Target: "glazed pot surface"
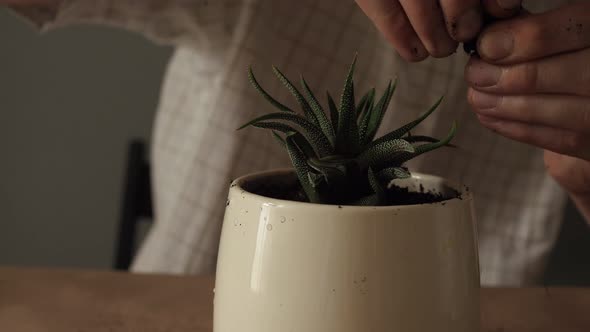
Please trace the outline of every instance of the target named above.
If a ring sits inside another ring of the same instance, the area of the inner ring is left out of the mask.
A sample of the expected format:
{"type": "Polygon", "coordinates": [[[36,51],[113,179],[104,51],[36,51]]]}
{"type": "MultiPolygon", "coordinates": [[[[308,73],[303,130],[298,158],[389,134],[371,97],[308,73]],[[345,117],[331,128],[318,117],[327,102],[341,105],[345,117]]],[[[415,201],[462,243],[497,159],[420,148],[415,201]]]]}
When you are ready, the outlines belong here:
{"type": "Polygon", "coordinates": [[[261,181],[294,181],[295,177],[290,170],[279,170],[239,178],[231,186],[223,227],[218,260],[214,306],[214,332],[428,332],[432,331],[473,332],[479,330],[479,275],[471,196],[469,192],[438,177],[413,174],[412,185],[438,190],[447,195],[455,189],[462,197],[431,204],[383,207],[363,207],[324,205],[286,201],[260,196],[247,191],[251,184],[261,181]]]}

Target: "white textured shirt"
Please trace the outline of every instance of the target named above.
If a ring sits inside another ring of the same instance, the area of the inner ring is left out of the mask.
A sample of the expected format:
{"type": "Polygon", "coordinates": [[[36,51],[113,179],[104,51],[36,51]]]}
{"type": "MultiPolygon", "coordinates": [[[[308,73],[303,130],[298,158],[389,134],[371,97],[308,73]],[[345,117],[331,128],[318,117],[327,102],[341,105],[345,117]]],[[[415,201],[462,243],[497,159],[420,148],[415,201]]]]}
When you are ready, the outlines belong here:
{"type": "Polygon", "coordinates": [[[229,181],[250,172],[290,165],[286,153],[263,129],[249,129],[237,132],[236,128],[255,116],[271,111],[271,106],[248,84],[247,67],[252,65],[259,82],[282,101],[293,105],[293,100],[272,74],[271,65],[275,65],[295,80],[301,72],[320,97],[328,90],[339,96],[348,67],[357,51],[358,61],[355,79],[357,95],[373,86],[383,91],[389,79],[398,77],[399,83],[381,131],[392,130],[426,111],[442,94],[446,97],[440,109],[416,129],[414,133],[444,137],[455,119],[460,129],[454,141],[459,149],[443,149],[417,158],[409,163],[411,170],[439,175],[470,186],[475,197],[482,281],[486,285],[521,285],[539,282],[562,221],[562,210],[566,196],[544,170],[541,150],[503,138],[481,127],[468,107],[463,72],[467,57],[461,51],[449,58],[414,64],[405,63],[380,35],[352,0],[65,0],[55,15],[35,10],[25,13],[47,29],[82,22],[114,25],[143,33],[159,41],[176,45],[177,49],[168,68],[155,121],[152,152],[155,223],[132,265],[135,271],[177,273],[213,273],[229,181]]]}

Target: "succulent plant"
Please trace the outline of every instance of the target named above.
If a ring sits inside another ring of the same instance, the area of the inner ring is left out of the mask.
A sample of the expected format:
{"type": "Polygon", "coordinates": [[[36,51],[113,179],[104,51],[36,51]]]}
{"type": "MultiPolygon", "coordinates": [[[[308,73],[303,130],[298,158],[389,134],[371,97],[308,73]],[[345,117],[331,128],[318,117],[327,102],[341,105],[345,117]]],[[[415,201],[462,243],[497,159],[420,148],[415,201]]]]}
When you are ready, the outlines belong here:
{"type": "Polygon", "coordinates": [[[278,112],[266,114],[256,118],[243,125],[239,129],[250,126],[270,130],[272,134],[287,150],[302,188],[309,201],[313,203],[349,205],[391,205],[396,203],[395,195],[389,195],[388,185],[394,180],[409,178],[411,174],[403,163],[420,155],[449,144],[456,132],[456,126],[454,122],[448,136],[441,140],[426,136],[415,136],[409,132],[435,111],[442,101],[442,97],[425,113],[418,118],[383,136],[375,139],[377,133],[398,83],[390,81],[381,97],[377,101],[375,89],[369,91],[356,103],[353,78],[356,61],[355,57],[345,82],[339,105],[338,107],[328,91],[327,96],[327,114],[302,75],[301,78],[301,92],[280,70],[273,66],[274,73],[295,98],[302,110],[303,114],[299,114],[270,96],[257,81],[251,67],[249,71],[249,79],[254,87],[278,112]]]}

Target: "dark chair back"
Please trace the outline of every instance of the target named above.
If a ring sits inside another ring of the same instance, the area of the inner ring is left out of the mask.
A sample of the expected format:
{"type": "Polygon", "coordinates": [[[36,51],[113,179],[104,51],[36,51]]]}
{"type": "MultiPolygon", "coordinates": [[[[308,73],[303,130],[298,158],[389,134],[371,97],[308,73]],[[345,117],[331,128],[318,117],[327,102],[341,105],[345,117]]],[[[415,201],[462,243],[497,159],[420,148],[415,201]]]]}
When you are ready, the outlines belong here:
{"type": "Polygon", "coordinates": [[[138,228],[140,220],[153,219],[153,213],[150,174],[150,168],[146,152],[146,145],[144,141],[136,139],[130,142],[128,149],[127,164],[121,204],[120,219],[118,233],[117,244],[114,268],[120,270],[128,270],[136,250],[138,239],[138,228]]]}

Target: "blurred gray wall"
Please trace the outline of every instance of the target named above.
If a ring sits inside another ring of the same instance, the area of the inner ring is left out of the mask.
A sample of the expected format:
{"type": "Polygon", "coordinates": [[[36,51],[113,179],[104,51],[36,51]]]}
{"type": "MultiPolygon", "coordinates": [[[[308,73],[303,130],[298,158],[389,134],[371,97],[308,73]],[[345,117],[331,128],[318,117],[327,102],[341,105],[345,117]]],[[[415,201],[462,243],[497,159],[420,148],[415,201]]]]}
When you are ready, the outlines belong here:
{"type": "Polygon", "coordinates": [[[138,35],[114,29],[95,27],[72,27],[40,36],[28,26],[8,12],[0,10],[0,264],[93,267],[110,267],[112,263],[124,173],[127,142],[134,137],[149,139],[154,114],[157,104],[162,75],[171,52],[170,48],[158,47],[138,35]]]}

